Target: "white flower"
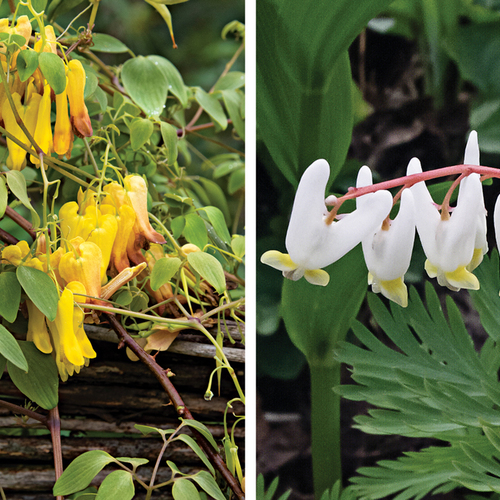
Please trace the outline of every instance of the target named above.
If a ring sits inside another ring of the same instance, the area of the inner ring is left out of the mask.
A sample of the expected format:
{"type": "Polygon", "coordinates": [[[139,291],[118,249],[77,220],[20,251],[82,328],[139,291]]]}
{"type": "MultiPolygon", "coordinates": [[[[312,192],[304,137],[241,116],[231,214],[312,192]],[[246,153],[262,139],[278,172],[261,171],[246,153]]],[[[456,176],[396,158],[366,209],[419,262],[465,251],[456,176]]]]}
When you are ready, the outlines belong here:
{"type": "MultiPolygon", "coordinates": [[[[474,265],[474,251],[478,233],[482,235],[482,231],[479,227],[485,212],[481,182],[478,174],[472,174],[461,180],[457,204],[450,215],[448,211],[441,214],[432,199],[426,187],[424,182],[419,182],[410,188],[414,197],[417,229],[427,260],[425,264],[425,269],[430,277],[437,277],[438,283],[455,291],[461,288],[478,289],[479,283],[476,276],[469,271],[474,265]]],[[[407,175],[423,172],[418,159],[413,158],[408,166],[407,175]]],[[[471,156],[467,151],[467,159],[471,156]]]]}
{"type": "Polygon", "coordinates": [[[338,260],[357,245],[365,237],[376,229],[388,215],[392,206],[392,197],[388,191],[380,191],[373,194],[363,207],[330,224],[326,222],[328,212],[325,202],[325,191],[330,171],[327,160],[317,160],[308,167],[301,178],[296,194],[285,242],[289,255],[273,250],[264,253],[261,258],[262,262],[283,271],[284,276],[293,280],[298,280],[303,276],[311,283],[326,286],[330,278],[323,268],[338,260]]]}
{"type": "MultiPolygon", "coordinates": [[[[410,264],[415,234],[415,214],[413,196],[409,189],[405,189],[402,193],[399,211],[395,219],[384,223],[362,241],[363,252],[368,271],[368,282],[372,287],[372,292],[381,293],[386,297],[404,307],[408,306],[408,299],[407,288],[403,280],[410,264]]],[[[357,188],[373,184],[370,169],[363,167],[358,174],[357,188]]],[[[366,197],[371,195],[367,195],[357,198],[357,206],[361,209],[366,201],[366,197]]]]}

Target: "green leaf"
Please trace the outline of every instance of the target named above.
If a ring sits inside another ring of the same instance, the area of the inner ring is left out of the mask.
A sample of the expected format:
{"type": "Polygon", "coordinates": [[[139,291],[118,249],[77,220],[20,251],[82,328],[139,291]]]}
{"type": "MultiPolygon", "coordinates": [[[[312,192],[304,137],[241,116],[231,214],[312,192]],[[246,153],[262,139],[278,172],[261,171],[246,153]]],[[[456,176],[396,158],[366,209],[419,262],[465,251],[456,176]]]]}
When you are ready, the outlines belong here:
{"type": "Polygon", "coordinates": [[[23,341],[19,341],[19,345],[27,362],[29,368],[27,372],[19,368],[8,360],[7,362],[8,372],[13,382],[19,390],[31,400],[41,407],[48,410],[54,408],[58,403],[58,388],[59,380],[57,367],[55,362],[51,355],[40,352],[32,342],[23,341]]]}
{"type": "Polygon", "coordinates": [[[200,500],[200,496],[198,491],[194,484],[187,479],[183,478],[178,478],[180,479],[175,480],[174,484],[172,488],[172,495],[175,500],[200,500]]]}
{"type": "Polygon", "coordinates": [[[215,471],[214,468],[208,459],[206,455],[201,449],[194,439],[190,436],[186,434],[180,434],[174,438],[173,441],[176,440],[181,441],[188,445],[196,454],[203,462],[213,475],[215,475],[215,471]]]}
{"type": "Polygon", "coordinates": [[[0,179],[0,218],[2,218],[5,213],[6,208],[8,203],[8,191],[7,189],[5,180],[3,176],[1,176],[0,179]]]}
{"type": "Polygon", "coordinates": [[[151,59],[141,56],[125,61],[122,68],[121,75],[122,81],[126,91],[135,103],[145,112],[148,117],[158,117],[163,111],[167,96],[168,90],[168,83],[163,73],[155,63],[151,59]]]}
{"type": "Polygon", "coordinates": [[[221,490],[217,484],[213,476],[206,471],[200,471],[190,478],[197,483],[208,495],[216,500],[225,500],[225,497],[221,490]]]}
{"type": "Polygon", "coordinates": [[[99,488],[96,500],[132,500],[135,494],[135,490],[131,473],[124,470],[116,470],[107,475],[99,488]]]}
{"type": "Polygon", "coordinates": [[[86,72],[86,79],[84,91],[84,99],[86,100],[92,96],[96,90],[98,86],[98,79],[96,75],[92,72],[91,71],[87,71],[87,65],[83,65],[84,68],[86,72]]]}
{"type": "Polygon", "coordinates": [[[91,50],[95,52],[118,53],[122,53],[129,52],[129,48],[122,42],[114,37],[110,35],[101,33],[93,33],[92,36],[93,46],[92,44],[91,50]]]}
{"type": "Polygon", "coordinates": [[[208,242],[207,230],[205,224],[203,220],[198,214],[194,213],[189,213],[184,217],[185,221],[185,225],[183,233],[187,241],[194,244],[203,250],[208,242]]]}
{"type": "Polygon", "coordinates": [[[233,194],[245,187],[245,173],[244,169],[239,169],[232,173],[229,178],[228,186],[228,190],[229,194],[233,194]]]}
{"type": "Polygon", "coordinates": [[[134,427],[144,434],[149,434],[153,432],[157,432],[164,438],[169,434],[170,434],[174,433],[176,429],[162,429],[150,426],[147,426],[139,424],[135,424],[134,427]]]}
{"type": "Polygon", "coordinates": [[[11,191],[21,202],[25,207],[29,209],[32,215],[32,224],[34,228],[38,228],[40,224],[40,218],[37,213],[34,209],[28,197],[27,191],[26,180],[23,174],[19,171],[12,170],[5,173],[7,178],[7,183],[11,191]]]}
{"type": "Polygon", "coordinates": [[[245,74],[242,72],[234,71],[229,72],[218,80],[214,88],[214,91],[235,90],[244,86],[245,84],[245,74]]]}
{"type": "Polygon", "coordinates": [[[244,97],[242,93],[235,90],[222,90],[221,93],[223,100],[234,128],[241,139],[245,141],[245,126],[241,112],[241,102],[244,97]]]}
{"type": "Polygon", "coordinates": [[[1,355],[0,356],[0,380],[2,375],[5,369],[7,360],[1,355]]]}
{"type": "Polygon", "coordinates": [[[170,281],[177,272],[180,266],[181,262],[179,258],[173,257],[165,257],[156,261],[151,274],[151,279],[150,284],[153,291],[157,291],[161,286],[170,281]]]}
{"type": "Polygon", "coordinates": [[[194,252],[187,255],[187,259],[192,269],[196,271],[200,276],[213,286],[218,293],[221,294],[226,290],[226,286],[224,272],[221,263],[214,257],[208,253],[200,252],[194,252]]]}
{"type": "Polygon", "coordinates": [[[227,200],[223,190],[219,185],[210,179],[201,176],[198,180],[202,185],[210,201],[210,205],[213,205],[217,207],[221,210],[228,225],[230,224],[232,219],[227,200]]]}
{"type": "Polygon", "coordinates": [[[155,55],[151,55],[146,58],[153,62],[160,70],[168,83],[168,89],[179,101],[183,108],[187,107],[188,103],[188,98],[186,88],[182,76],[174,65],[168,60],[160,56],[155,55]]]}
{"type": "Polygon", "coordinates": [[[56,95],[60,94],[66,89],[66,76],[64,63],[60,57],[51,52],[42,52],[39,56],[39,65],[44,77],[56,95]]]}
{"type": "Polygon", "coordinates": [[[140,458],[120,457],[116,457],[116,460],[127,463],[131,464],[133,467],[137,467],[141,465],[143,465],[149,462],[149,460],[147,459],[140,458]]]}
{"type": "Polygon", "coordinates": [[[325,269],[330,274],[330,280],[326,288],[310,284],[304,279],[296,281],[284,279],[282,294],[282,314],[288,334],[296,347],[301,350],[308,360],[309,364],[327,362],[332,358],[337,342],[344,339],[352,319],[356,317],[362,302],[366,294],[366,282],[367,272],[361,250],[359,246],[338,261],[325,269]],[[332,307],[332,304],[342,304],[342,307],[332,307]]]}
{"type": "MultiPolygon", "coordinates": [[[[209,443],[213,446],[214,450],[218,452],[218,447],[211,433],[206,426],[197,420],[187,419],[180,418],[182,424],[193,428],[205,437],[209,443]]],[[[194,255],[193,253],[188,255],[194,255]]]]}
{"type": "Polygon", "coordinates": [[[0,354],[8,361],[24,372],[28,372],[28,363],[18,343],[14,337],[4,326],[0,325],[0,354]]]}
{"type": "Polygon", "coordinates": [[[167,151],[167,161],[169,166],[174,165],[177,159],[178,155],[178,142],[177,129],[172,125],[168,123],[162,121],[160,125],[161,133],[164,144],[167,151]]]}
{"type": "Polygon", "coordinates": [[[18,281],[28,296],[40,311],[46,316],[49,321],[54,321],[57,313],[57,307],[59,298],[56,286],[50,277],[42,271],[26,266],[21,265],[17,267],[16,274],[18,281]]]}
{"type": "Polygon", "coordinates": [[[199,105],[200,105],[215,123],[224,131],[227,127],[227,119],[221,104],[218,100],[213,94],[209,94],[199,87],[197,87],[194,96],[199,105]]]}
{"type": "Polygon", "coordinates": [[[53,495],[69,495],[86,488],[98,473],[107,465],[115,461],[113,457],[107,453],[101,450],[92,450],[82,454],[72,461],[55,484],[53,490],[53,495]]]}
{"type": "Polygon", "coordinates": [[[231,241],[231,247],[233,251],[236,256],[242,258],[245,254],[245,237],[240,235],[233,235],[233,237],[231,241]]]}
{"type": "Polygon", "coordinates": [[[210,222],[220,238],[226,243],[230,243],[231,239],[224,216],[222,212],[219,208],[211,206],[207,206],[202,209],[207,215],[210,222]]]}
{"type": "Polygon", "coordinates": [[[21,287],[14,272],[4,272],[0,274],[0,316],[3,316],[9,323],[13,323],[16,319],[19,308],[21,297],[21,287]]]}
{"type": "Polygon", "coordinates": [[[18,55],[16,64],[20,80],[24,82],[31,76],[38,67],[39,61],[38,54],[36,51],[27,49],[20,51],[18,55]]]}
{"type": "Polygon", "coordinates": [[[134,151],[136,151],[142,147],[150,138],[154,130],[154,126],[151,120],[147,119],[139,118],[135,118],[129,126],[131,143],[131,146],[134,151]]]}

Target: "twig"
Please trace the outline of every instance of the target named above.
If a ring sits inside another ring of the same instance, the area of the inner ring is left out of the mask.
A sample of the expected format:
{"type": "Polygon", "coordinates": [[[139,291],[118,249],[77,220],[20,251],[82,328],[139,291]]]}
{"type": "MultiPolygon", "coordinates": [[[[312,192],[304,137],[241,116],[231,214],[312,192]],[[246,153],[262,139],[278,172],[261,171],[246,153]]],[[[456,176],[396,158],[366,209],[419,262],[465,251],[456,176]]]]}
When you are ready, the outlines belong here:
{"type": "MultiPolygon", "coordinates": [[[[120,339],[120,343],[127,346],[153,373],[167,393],[179,416],[186,419],[190,419],[194,420],[189,410],[185,405],[181,397],[173,385],[168,376],[166,371],[161,368],[156,362],[154,358],[145,352],[128,333],[123,327],[115,315],[106,313],[108,320],[120,339]]],[[[192,429],[200,446],[203,450],[213,465],[217,468],[239,500],[244,500],[245,496],[239,485],[238,481],[234,477],[229,470],[219,454],[215,453],[210,443],[198,432],[192,429]]]]}
{"type": "Polygon", "coordinates": [[[29,221],[19,214],[13,209],[7,205],[5,212],[5,214],[29,234],[34,241],[36,239],[36,235],[32,228],[34,227],[32,225],[29,221]]]}
{"type": "MultiPolygon", "coordinates": [[[[58,410],[58,406],[56,406],[49,411],[49,417],[47,420],[47,426],[50,431],[51,435],[53,449],[54,459],[54,465],[56,481],[59,479],[63,472],[62,453],[61,438],[60,429],[61,431],[60,419],[58,410]]],[[[56,496],[57,500],[63,500],[63,496],[56,496]]]]}
{"type": "Polygon", "coordinates": [[[48,419],[47,417],[38,413],[28,409],[12,403],[0,399],[0,406],[8,409],[16,414],[21,414],[25,415],[46,425],[47,425],[48,419]]]}
{"type": "Polygon", "coordinates": [[[10,245],[15,245],[19,240],[4,230],[0,228],[0,240],[10,245]]]}

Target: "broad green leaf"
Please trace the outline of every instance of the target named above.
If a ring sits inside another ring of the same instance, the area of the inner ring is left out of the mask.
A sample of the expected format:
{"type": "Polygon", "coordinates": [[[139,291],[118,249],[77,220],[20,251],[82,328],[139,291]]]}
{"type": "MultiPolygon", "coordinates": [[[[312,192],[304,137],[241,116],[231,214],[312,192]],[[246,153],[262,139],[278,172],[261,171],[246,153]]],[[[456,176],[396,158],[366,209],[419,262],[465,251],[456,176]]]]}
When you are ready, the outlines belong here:
{"type": "MultiPolygon", "coordinates": [[[[195,429],[202,434],[213,447],[215,451],[219,451],[216,443],[212,435],[206,426],[197,420],[179,418],[181,419],[183,425],[186,425],[195,429]]],[[[192,253],[188,255],[193,255],[192,253]]]]}
{"type": "Polygon", "coordinates": [[[221,210],[228,225],[230,225],[232,220],[231,215],[226,197],[221,187],[215,182],[210,179],[201,176],[198,180],[202,185],[205,190],[206,194],[210,200],[210,205],[213,205],[217,207],[221,210]]]}
{"type": "Polygon", "coordinates": [[[101,450],[92,450],[82,454],[72,461],[55,484],[53,490],[53,495],[69,495],[78,491],[85,489],[99,472],[107,465],[115,461],[113,457],[107,453],[101,450]]]}
{"type": "Polygon", "coordinates": [[[0,219],[4,215],[8,202],[8,191],[7,189],[5,180],[3,176],[1,176],[0,179],[0,219]]]}
{"type": "Polygon", "coordinates": [[[21,370],[28,372],[28,364],[24,355],[18,343],[14,337],[4,326],[0,325],[0,354],[8,361],[14,365],[21,370]]]}
{"type": "Polygon", "coordinates": [[[213,286],[219,295],[226,290],[226,286],[224,272],[221,263],[214,257],[208,253],[200,252],[194,252],[187,255],[187,259],[192,269],[196,271],[200,276],[213,286]]]}
{"type": "Polygon", "coordinates": [[[236,256],[242,258],[245,254],[245,237],[240,235],[234,235],[231,241],[231,247],[233,251],[236,256]]]}
{"type": "Polygon", "coordinates": [[[172,125],[168,123],[162,121],[160,126],[162,138],[167,152],[167,161],[169,166],[174,165],[177,159],[178,153],[178,142],[177,129],[172,125]]]}
{"type": "Polygon", "coordinates": [[[229,178],[228,186],[228,190],[229,194],[234,194],[245,187],[245,173],[244,169],[239,169],[232,173],[229,178]]]}
{"type": "Polygon", "coordinates": [[[199,87],[197,87],[194,94],[195,98],[198,103],[205,111],[216,124],[224,131],[227,127],[227,118],[222,107],[222,106],[218,100],[213,94],[209,94],[199,87]]]}
{"type": "Polygon", "coordinates": [[[172,218],[171,224],[171,228],[174,238],[178,239],[181,235],[185,227],[186,223],[185,217],[184,216],[180,216],[173,219],[172,218]]]}
{"type": "Polygon", "coordinates": [[[236,171],[240,170],[244,168],[244,163],[238,158],[233,158],[222,162],[218,164],[213,172],[213,179],[217,179],[230,174],[236,171]]]}
{"type": "Polygon", "coordinates": [[[135,493],[135,489],[132,476],[130,472],[123,470],[116,470],[107,475],[99,488],[96,500],[132,500],[135,493]]]}
{"type": "Polygon", "coordinates": [[[221,239],[226,243],[230,243],[231,239],[224,216],[222,212],[219,208],[211,206],[207,206],[202,209],[207,215],[210,222],[221,239]]]}
{"type": "Polygon", "coordinates": [[[0,356],[0,380],[2,376],[5,369],[7,360],[1,355],[0,356]]]}
{"type": "Polygon", "coordinates": [[[134,151],[136,151],[142,147],[150,138],[154,130],[154,126],[151,120],[147,119],[139,118],[135,118],[129,126],[131,143],[131,146],[134,151]]]}
{"type": "Polygon", "coordinates": [[[241,102],[244,97],[242,93],[238,91],[234,90],[223,90],[221,92],[223,100],[230,118],[232,121],[233,126],[239,136],[243,140],[245,140],[245,125],[243,119],[241,115],[241,102]]]}
{"type": "Polygon", "coordinates": [[[219,79],[214,87],[214,91],[235,90],[244,86],[245,84],[245,73],[236,71],[231,71],[219,79]]]}
{"type": "Polygon", "coordinates": [[[44,77],[56,95],[62,93],[66,87],[66,76],[64,63],[60,57],[51,52],[42,52],[39,56],[39,65],[44,77]]]}
{"type": "Polygon", "coordinates": [[[7,172],[6,171],[7,182],[8,186],[11,191],[21,202],[25,207],[29,209],[32,215],[32,224],[34,228],[38,228],[40,224],[40,218],[38,214],[34,209],[28,197],[27,191],[26,180],[23,174],[18,171],[12,170],[7,172]]]}
{"type": "Polygon", "coordinates": [[[3,316],[8,322],[13,323],[17,316],[21,298],[21,287],[14,272],[4,272],[0,274],[0,316],[3,316]]]}
{"type": "Polygon", "coordinates": [[[187,241],[194,244],[203,250],[208,242],[207,230],[205,224],[203,220],[198,214],[194,213],[189,213],[184,217],[185,221],[185,225],[183,233],[187,241]]]}
{"type": "Polygon", "coordinates": [[[198,491],[195,485],[187,479],[183,478],[178,478],[180,479],[175,480],[174,484],[172,488],[172,495],[175,500],[200,500],[200,496],[198,491]]]}
{"type": "Polygon", "coordinates": [[[54,321],[57,313],[57,307],[59,298],[56,286],[50,277],[42,271],[26,266],[17,266],[16,274],[18,281],[28,296],[40,311],[46,316],[49,321],[54,321]]]}
{"type": "Polygon", "coordinates": [[[205,471],[201,471],[191,477],[191,479],[197,483],[208,495],[216,500],[226,500],[224,495],[217,484],[217,483],[212,475],[205,471]]]}
{"type": "Polygon", "coordinates": [[[92,38],[93,44],[91,48],[92,51],[100,52],[113,53],[124,53],[129,51],[128,47],[122,42],[114,37],[110,35],[101,33],[93,33],[92,38]]]}
{"type": "Polygon", "coordinates": [[[32,75],[37,68],[39,63],[38,54],[36,51],[27,49],[19,52],[17,57],[16,64],[20,80],[24,82],[32,75]]]}
{"type": "Polygon", "coordinates": [[[152,60],[141,56],[125,61],[122,68],[121,75],[122,81],[126,91],[133,101],[145,112],[148,117],[158,117],[163,111],[167,96],[168,90],[168,83],[163,73],[152,60]]]}
{"type": "Polygon", "coordinates": [[[21,47],[26,43],[26,39],[21,35],[12,33],[8,33],[2,32],[0,35],[0,41],[4,43],[10,49],[8,50],[14,51],[21,47]]]}
{"type": "MultiPolygon", "coordinates": [[[[92,72],[90,71],[86,71],[86,79],[84,91],[84,99],[88,99],[94,93],[98,86],[98,79],[96,75],[92,72]]],[[[85,70],[89,66],[85,65],[84,65],[85,70]]]]}
{"type": "Polygon", "coordinates": [[[173,441],[176,440],[181,441],[188,445],[196,454],[203,462],[213,475],[215,475],[215,471],[212,465],[205,454],[200,447],[192,437],[186,434],[180,434],[174,438],[173,437],[173,441]]]}
{"type": "Polygon", "coordinates": [[[161,286],[170,281],[177,272],[179,268],[181,263],[180,259],[173,257],[165,257],[156,261],[151,274],[151,279],[150,284],[153,291],[157,291],[161,286]]]}
{"type": "Polygon", "coordinates": [[[97,86],[92,94],[86,102],[88,110],[89,116],[93,116],[97,114],[100,114],[105,112],[107,108],[108,102],[106,93],[99,87],[97,86]]]}
{"type": "Polygon", "coordinates": [[[359,246],[338,261],[325,269],[330,274],[330,280],[328,285],[324,287],[310,284],[304,278],[297,281],[284,279],[282,294],[282,314],[288,334],[296,347],[301,350],[308,360],[309,364],[333,362],[333,352],[338,342],[344,339],[352,319],[356,317],[362,302],[366,294],[366,286],[367,272],[360,247],[359,246]]]}
{"type": "Polygon", "coordinates": [[[19,345],[27,362],[29,368],[27,372],[19,368],[8,360],[7,364],[9,375],[16,386],[25,396],[41,407],[48,410],[54,408],[58,403],[58,390],[59,378],[56,363],[50,354],[44,354],[38,350],[32,342],[23,341],[19,341],[19,345]]]}
{"type": "Polygon", "coordinates": [[[168,83],[168,91],[178,99],[183,108],[187,107],[188,103],[188,98],[186,88],[182,76],[174,65],[168,60],[160,56],[155,55],[151,55],[146,58],[153,62],[162,72],[168,83]]]}

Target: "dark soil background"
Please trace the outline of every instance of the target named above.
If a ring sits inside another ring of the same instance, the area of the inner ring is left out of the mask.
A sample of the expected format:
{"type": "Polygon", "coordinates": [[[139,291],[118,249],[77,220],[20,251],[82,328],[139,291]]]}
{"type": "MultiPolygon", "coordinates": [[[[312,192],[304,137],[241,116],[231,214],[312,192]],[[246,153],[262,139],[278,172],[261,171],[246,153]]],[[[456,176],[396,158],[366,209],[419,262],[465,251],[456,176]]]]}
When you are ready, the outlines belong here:
{"type": "MultiPolygon", "coordinates": [[[[366,53],[361,53],[359,39],[351,48],[351,59],[353,75],[374,111],[364,122],[355,127],[349,156],[369,165],[383,180],[404,175],[409,160],[415,156],[421,160],[424,171],[462,162],[469,125],[469,102],[474,96],[474,89],[462,84],[460,92],[450,91],[450,101],[439,111],[434,108],[432,98],[423,95],[423,65],[415,44],[399,37],[377,34],[368,30],[366,34],[366,53]]],[[[277,475],[280,479],[279,493],[292,489],[289,500],[313,500],[310,443],[310,394],[308,370],[306,366],[295,380],[284,381],[266,376],[258,378],[257,385],[259,396],[257,408],[257,473],[264,473],[266,488],[277,475]]],[[[405,451],[415,451],[428,446],[443,444],[434,440],[368,435],[352,428],[352,417],[367,412],[367,404],[342,400],[342,452],[344,484],[354,475],[357,467],[374,465],[380,459],[395,459],[405,451]]],[[[479,347],[486,336],[466,292],[457,292],[453,297],[461,309],[469,331],[479,347]]],[[[258,189],[257,220],[263,223],[273,199],[269,192],[268,183],[265,187],[260,180],[258,189]]],[[[461,499],[469,492],[458,488],[448,494],[431,496],[436,500],[461,499]]],[[[494,166],[495,159],[481,155],[482,164],[494,166]]],[[[361,320],[369,320],[369,310],[363,306],[360,316],[361,320]]],[[[349,370],[344,366],[342,383],[349,383],[349,370]]],[[[487,210],[492,213],[494,200],[485,198],[487,210]]],[[[264,180],[267,174],[261,169],[257,177],[264,180]]],[[[491,189],[484,193],[491,196],[497,190],[491,189]]],[[[439,290],[443,297],[449,291],[439,290]]]]}

